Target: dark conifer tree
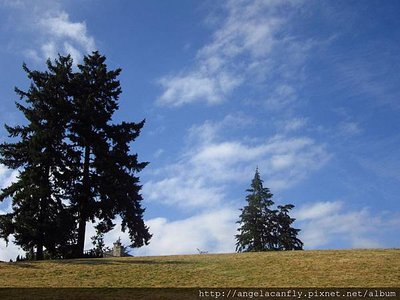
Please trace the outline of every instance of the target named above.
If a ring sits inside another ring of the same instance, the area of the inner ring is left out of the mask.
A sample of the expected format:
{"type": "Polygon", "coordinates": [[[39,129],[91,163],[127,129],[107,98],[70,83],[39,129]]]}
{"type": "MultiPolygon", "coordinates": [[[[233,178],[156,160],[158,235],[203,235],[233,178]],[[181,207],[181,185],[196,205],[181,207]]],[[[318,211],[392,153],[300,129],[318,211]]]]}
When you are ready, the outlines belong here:
{"type": "Polygon", "coordinates": [[[257,167],[256,172],[251,184],[251,188],[246,191],[249,193],[246,197],[247,205],[241,210],[240,219],[237,223],[241,225],[238,229],[239,233],[235,236],[236,240],[236,251],[240,252],[255,251],[282,250],[301,250],[304,244],[296,237],[300,230],[290,227],[295,220],[289,216],[289,212],[294,206],[290,204],[282,206],[278,206],[278,210],[271,208],[274,204],[272,198],[273,196],[268,188],[263,187],[263,183],[257,167]]]}
{"type": "Polygon", "coordinates": [[[100,220],[97,230],[104,233],[110,230],[114,227],[113,219],[118,215],[122,217],[122,231],[128,229],[133,247],[139,247],[147,243],[151,237],[143,221],[143,214],[144,210],[141,206],[140,184],[136,173],[141,171],[148,163],[138,162],[137,154],[130,154],[130,143],[138,137],[145,121],[138,123],[123,122],[119,124],[112,124],[112,116],[118,108],[118,101],[121,91],[120,84],[117,78],[120,73],[120,69],[109,71],[105,63],[106,58],[97,52],[93,52],[93,55],[85,56],[83,64],[78,66],[79,70],[73,81],[73,89],[72,100],[73,112],[71,121],[68,126],[68,137],[70,141],[73,163],[70,167],[72,171],[73,184],[68,191],[78,218],[77,247],[77,256],[83,256],[86,222],[90,221],[100,220]]]}
{"type": "Polygon", "coordinates": [[[67,121],[68,96],[65,90],[65,84],[70,80],[72,60],[68,57],[61,58],[53,64],[50,60],[47,64],[49,70],[45,72],[31,71],[24,64],[24,69],[31,80],[31,86],[27,92],[16,89],[17,94],[25,101],[26,105],[16,103],[17,107],[24,115],[28,122],[28,125],[12,127],[5,125],[10,137],[19,138],[18,142],[4,143],[0,145],[0,162],[10,168],[20,170],[17,182],[2,190],[0,197],[1,201],[8,197],[12,197],[13,212],[0,217],[0,236],[6,239],[10,234],[14,234],[16,243],[28,252],[36,249],[36,259],[43,259],[43,248],[45,247],[52,257],[58,255],[59,250],[72,240],[71,227],[74,223],[62,200],[62,190],[59,183],[63,168],[65,144],[63,142],[65,126],[67,121]]]}
{"type": "Polygon", "coordinates": [[[20,169],[20,174],[17,182],[2,190],[0,201],[12,196],[13,212],[0,217],[0,237],[7,239],[10,234],[15,234],[17,243],[32,254],[36,248],[36,258],[42,259],[44,246],[48,252],[64,257],[68,256],[71,243],[76,239],[73,256],[83,257],[86,226],[86,222],[100,220],[96,228],[99,234],[107,232],[115,226],[113,221],[118,214],[122,220],[122,231],[128,230],[133,247],[139,247],[149,242],[151,236],[143,221],[144,210],[141,206],[140,184],[137,175],[148,163],[138,161],[137,154],[130,154],[130,145],[139,135],[145,122],[112,124],[112,117],[118,106],[118,99],[122,89],[117,78],[121,70],[107,71],[105,57],[94,51],[93,55],[85,56],[83,65],[78,65],[78,72],[72,72],[72,61],[70,57],[61,57],[53,64],[48,61],[48,72],[31,71],[24,67],[32,83],[27,93],[17,89],[17,93],[26,100],[27,106],[17,103],[17,107],[23,112],[28,122],[27,126],[6,127],[11,137],[20,138],[17,143],[5,143],[0,146],[0,162],[12,169],[20,169]]]}
{"type": "Polygon", "coordinates": [[[275,217],[275,211],[270,209],[274,203],[272,200],[272,195],[268,188],[264,188],[258,169],[257,169],[251,184],[251,188],[247,190],[248,194],[246,198],[247,204],[241,211],[240,220],[236,223],[240,224],[239,233],[236,237],[237,242],[236,246],[236,250],[240,252],[247,251],[259,251],[272,250],[275,243],[274,239],[275,217]]]}
{"type": "Polygon", "coordinates": [[[292,228],[292,223],[296,220],[290,217],[289,212],[295,206],[289,203],[288,205],[278,206],[279,211],[277,215],[277,222],[278,226],[277,228],[277,232],[278,250],[303,250],[303,243],[297,236],[301,229],[292,228]]]}

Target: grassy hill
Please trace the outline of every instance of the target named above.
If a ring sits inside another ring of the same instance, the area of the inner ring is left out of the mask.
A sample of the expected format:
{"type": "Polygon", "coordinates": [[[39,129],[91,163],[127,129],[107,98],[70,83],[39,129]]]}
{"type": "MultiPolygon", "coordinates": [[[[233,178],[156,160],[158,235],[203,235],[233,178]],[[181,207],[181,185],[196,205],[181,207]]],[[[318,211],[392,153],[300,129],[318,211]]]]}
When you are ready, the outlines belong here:
{"type": "Polygon", "coordinates": [[[255,253],[169,256],[73,260],[7,263],[0,263],[0,287],[400,287],[400,250],[323,250],[319,251],[298,251],[255,253]]]}

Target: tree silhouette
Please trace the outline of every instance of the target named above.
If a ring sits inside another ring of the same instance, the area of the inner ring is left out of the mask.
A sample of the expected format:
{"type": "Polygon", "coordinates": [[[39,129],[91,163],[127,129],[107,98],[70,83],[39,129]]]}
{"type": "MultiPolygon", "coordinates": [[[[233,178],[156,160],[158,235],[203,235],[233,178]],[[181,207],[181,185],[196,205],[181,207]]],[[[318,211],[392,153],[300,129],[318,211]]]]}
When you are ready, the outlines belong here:
{"type": "Polygon", "coordinates": [[[70,166],[73,183],[68,191],[72,201],[72,205],[77,213],[78,222],[77,243],[77,256],[83,255],[86,226],[86,222],[98,218],[101,222],[97,229],[104,233],[115,227],[113,221],[118,214],[122,220],[122,231],[128,229],[133,248],[146,245],[151,237],[143,221],[144,210],[140,205],[141,200],[139,179],[135,174],[143,169],[149,163],[145,162],[138,162],[137,154],[129,154],[129,144],[138,137],[145,121],[134,123],[123,122],[119,124],[112,124],[112,116],[118,108],[118,101],[121,91],[120,84],[117,78],[121,71],[120,69],[108,71],[105,62],[106,58],[97,52],[93,52],[92,55],[85,56],[83,65],[78,65],[79,72],[74,75],[72,101],[73,113],[68,128],[68,137],[70,141],[73,162],[70,166]]]}
{"type": "Polygon", "coordinates": [[[289,211],[294,208],[294,205],[288,204],[289,205],[278,206],[279,211],[277,215],[277,221],[278,229],[277,227],[278,247],[279,250],[303,250],[303,243],[297,236],[301,229],[296,229],[291,227],[295,219],[289,216],[289,211]]]}
{"type": "Polygon", "coordinates": [[[282,206],[278,206],[278,210],[271,208],[274,204],[272,199],[273,195],[268,188],[263,186],[263,182],[260,176],[258,168],[257,168],[253,179],[251,183],[251,188],[246,191],[249,193],[246,197],[247,205],[241,209],[240,219],[237,223],[241,226],[238,228],[239,234],[235,235],[236,241],[236,251],[240,252],[278,250],[298,250],[302,249],[303,243],[296,237],[300,230],[292,228],[291,225],[294,221],[289,215],[289,210],[295,207],[290,204],[282,206]]]}
{"type": "Polygon", "coordinates": [[[0,195],[1,201],[8,197],[12,197],[12,204],[13,212],[0,216],[0,236],[6,240],[10,234],[14,234],[16,243],[26,251],[36,248],[36,259],[43,259],[43,247],[54,256],[59,255],[65,245],[73,241],[73,219],[63,202],[61,174],[65,158],[64,151],[66,146],[63,140],[65,136],[65,126],[67,121],[65,111],[68,105],[68,96],[63,88],[68,80],[71,72],[71,61],[69,57],[64,57],[54,63],[47,61],[48,72],[30,71],[24,64],[23,68],[31,81],[31,86],[27,92],[17,89],[17,93],[27,104],[16,103],[17,108],[22,112],[27,120],[27,125],[10,127],[5,125],[10,137],[19,138],[17,142],[4,143],[0,145],[0,162],[10,168],[20,170],[18,180],[3,190],[0,195]]]}
{"type": "Polygon", "coordinates": [[[16,143],[3,143],[0,147],[0,162],[12,169],[21,170],[17,181],[1,191],[0,200],[12,197],[13,212],[0,216],[0,237],[6,239],[11,234],[15,235],[17,244],[32,253],[35,247],[37,259],[43,259],[43,247],[54,256],[64,257],[68,256],[83,257],[87,221],[98,221],[97,230],[99,234],[107,232],[115,226],[113,220],[119,215],[122,220],[122,231],[128,230],[133,247],[139,247],[149,243],[151,235],[143,221],[144,210],[141,206],[142,197],[140,193],[141,187],[137,174],[149,163],[138,161],[137,154],[130,153],[130,145],[139,135],[145,121],[137,123],[132,122],[112,123],[112,116],[118,108],[118,102],[121,89],[118,79],[121,69],[109,71],[105,62],[106,58],[97,52],[86,56],[76,72],[72,71],[72,60],[70,56],[61,56],[53,63],[48,60],[46,72],[32,71],[23,66],[32,82],[28,93],[17,89],[17,93],[27,102],[27,106],[17,103],[18,109],[22,111],[29,124],[24,126],[6,127],[10,137],[20,138],[16,143]],[[75,244],[72,254],[71,244],[75,244]]]}

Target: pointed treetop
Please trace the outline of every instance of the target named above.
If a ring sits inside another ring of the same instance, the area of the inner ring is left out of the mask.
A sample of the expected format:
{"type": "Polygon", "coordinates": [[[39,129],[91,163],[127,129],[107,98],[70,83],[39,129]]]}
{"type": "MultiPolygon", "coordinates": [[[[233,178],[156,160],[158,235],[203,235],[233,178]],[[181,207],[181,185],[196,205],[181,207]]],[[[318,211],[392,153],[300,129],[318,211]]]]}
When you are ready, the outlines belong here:
{"type": "Polygon", "coordinates": [[[259,169],[258,165],[256,166],[255,177],[260,177],[259,169]]]}
{"type": "Polygon", "coordinates": [[[262,183],[263,183],[262,179],[261,179],[258,166],[257,166],[254,177],[252,181],[252,185],[251,186],[255,189],[261,188],[262,190],[263,186],[262,183]]]}

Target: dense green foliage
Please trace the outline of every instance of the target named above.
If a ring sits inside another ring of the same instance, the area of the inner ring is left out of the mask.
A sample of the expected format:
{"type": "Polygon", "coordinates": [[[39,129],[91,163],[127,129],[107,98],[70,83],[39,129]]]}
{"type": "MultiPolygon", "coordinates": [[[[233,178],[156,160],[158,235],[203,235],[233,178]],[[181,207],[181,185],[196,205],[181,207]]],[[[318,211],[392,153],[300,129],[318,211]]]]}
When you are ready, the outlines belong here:
{"type": "Polygon", "coordinates": [[[7,142],[0,145],[0,162],[10,168],[19,170],[18,180],[3,190],[0,195],[1,201],[11,196],[13,212],[0,216],[0,237],[6,239],[10,234],[14,234],[16,243],[28,252],[36,248],[36,259],[43,259],[43,248],[53,257],[83,256],[86,227],[86,222],[98,220],[97,232],[101,234],[109,231],[115,226],[113,221],[118,214],[122,220],[122,231],[128,229],[133,248],[147,244],[151,236],[143,221],[144,210],[141,206],[140,184],[136,173],[141,171],[148,163],[138,162],[137,154],[130,154],[130,145],[139,135],[144,123],[123,122],[119,124],[112,124],[112,116],[118,108],[118,102],[121,91],[120,84],[117,78],[120,73],[120,69],[109,71],[105,62],[106,58],[95,51],[91,55],[85,56],[83,64],[78,66],[78,71],[73,71],[71,56],[60,56],[54,63],[49,60],[47,64],[48,70],[43,72],[33,71],[24,66],[31,83],[29,91],[16,90],[26,105],[16,103],[18,109],[23,112],[28,124],[23,126],[5,126],[11,138],[16,138],[17,142],[7,142]]]}
{"type": "Polygon", "coordinates": [[[10,137],[20,138],[17,142],[0,144],[0,162],[10,168],[20,170],[18,180],[3,190],[0,196],[0,201],[12,196],[13,212],[0,217],[0,231],[1,237],[7,239],[10,234],[14,234],[16,243],[21,246],[24,250],[32,252],[36,246],[37,259],[43,259],[43,247],[53,256],[64,255],[67,245],[71,243],[74,237],[73,218],[63,202],[63,172],[66,155],[65,133],[68,99],[64,87],[70,78],[72,64],[68,58],[61,58],[53,64],[48,60],[48,72],[31,71],[24,64],[24,69],[32,83],[27,93],[16,88],[17,95],[26,102],[26,106],[16,102],[17,107],[24,115],[27,121],[27,125],[12,127],[5,125],[10,137]]]}
{"type": "Polygon", "coordinates": [[[300,230],[292,228],[291,225],[296,220],[289,216],[289,212],[294,206],[290,204],[282,206],[278,206],[278,210],[271,209],[274,204],[272,199],[273,195],[268,188],[263,187],[263,182],[257,169],[251,184],[251,188],[247,190],[248,194],[246,198],[247,204],[241,211],[240,220],[236,223],[240,224],[239,233],[235,236],[237,241],[236,248],[238,252],[275,250],[301,250],[304,244],[296,237],[300,230]]]}

